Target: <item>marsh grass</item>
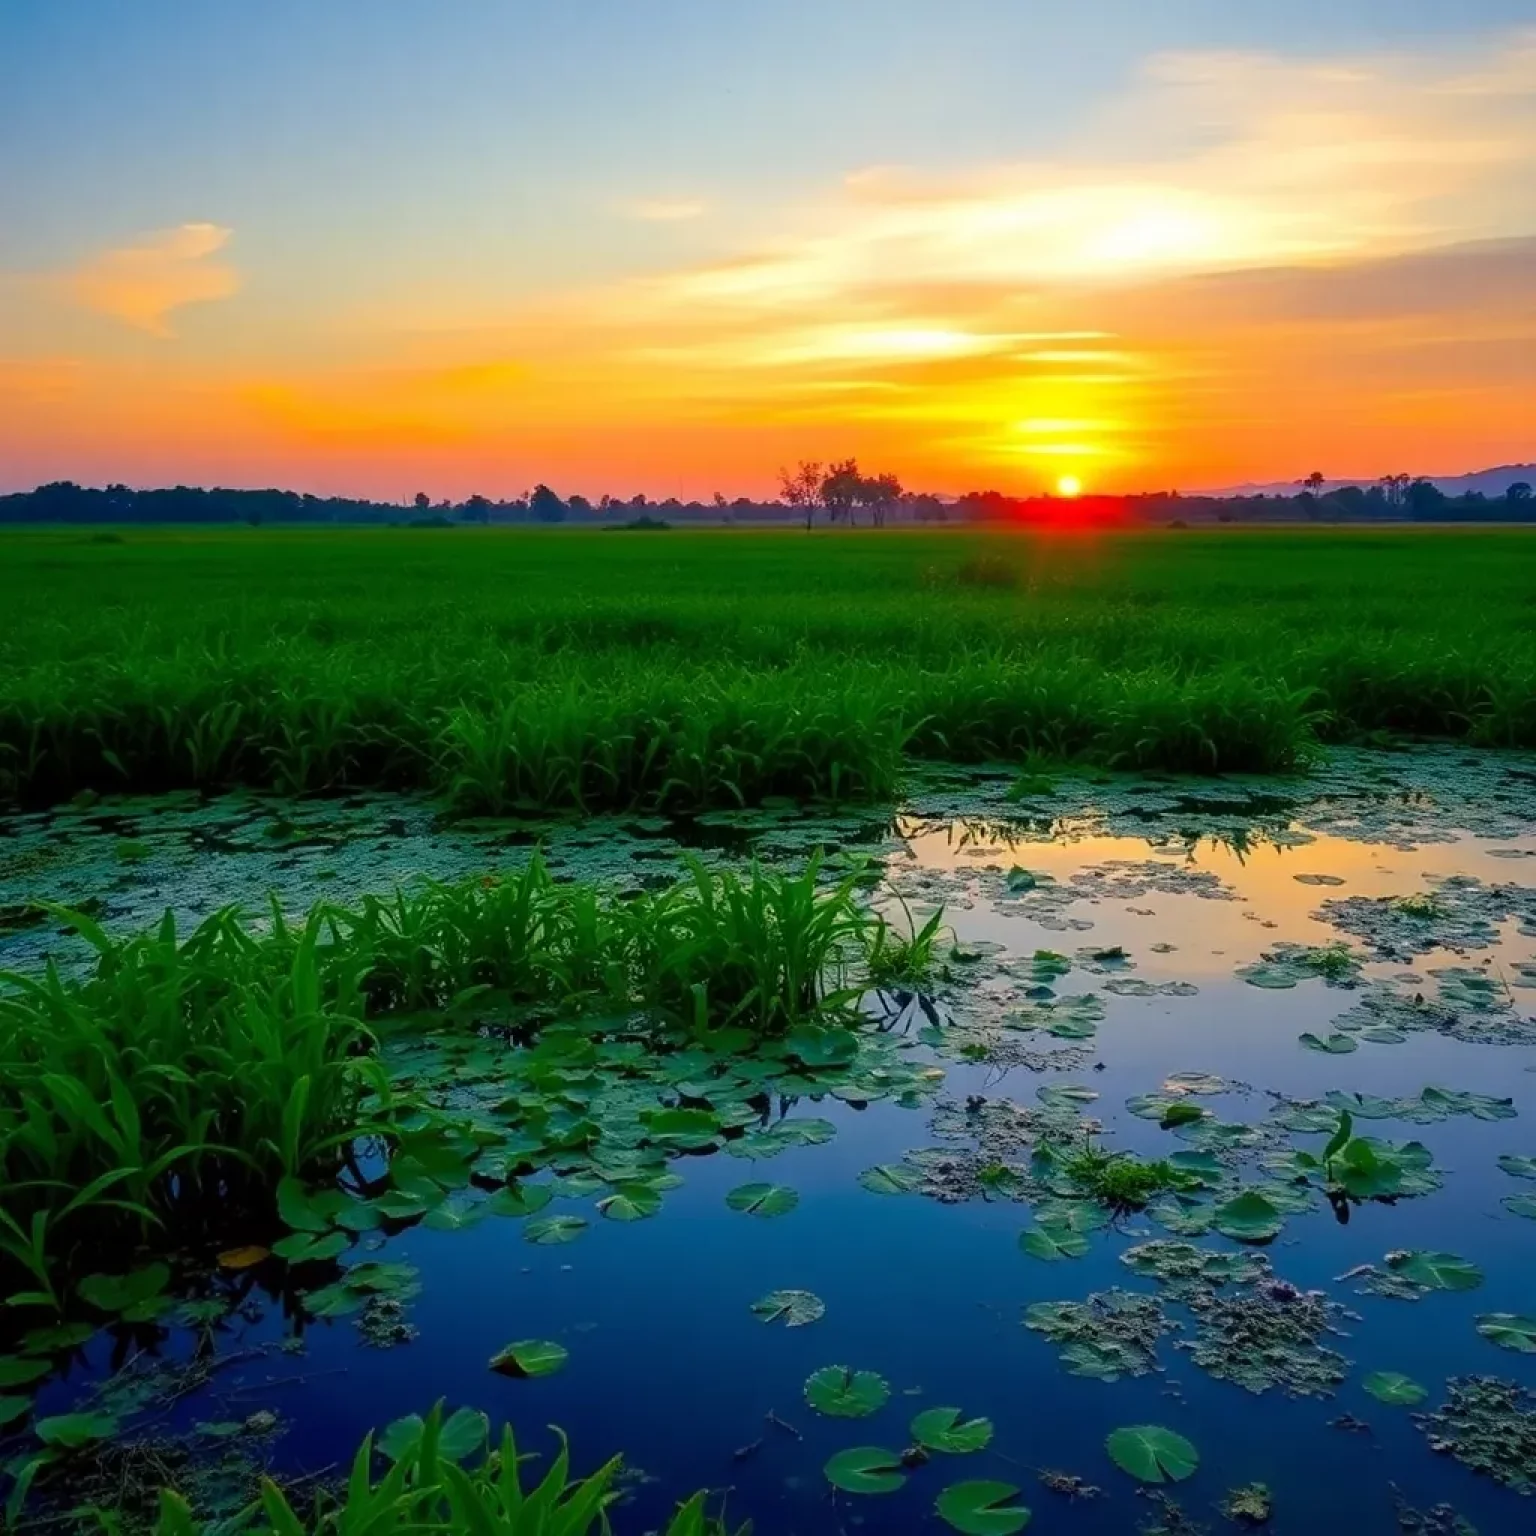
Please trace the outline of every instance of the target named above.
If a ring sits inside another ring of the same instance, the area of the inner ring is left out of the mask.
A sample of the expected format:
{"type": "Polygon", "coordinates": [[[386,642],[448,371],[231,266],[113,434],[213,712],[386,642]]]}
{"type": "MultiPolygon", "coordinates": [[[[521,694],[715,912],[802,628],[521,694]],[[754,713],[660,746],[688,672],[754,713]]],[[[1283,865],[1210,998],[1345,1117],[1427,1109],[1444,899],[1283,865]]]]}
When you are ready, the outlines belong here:
{"type": "MultiPolygon", "coordinates": [[[[322,1486],[302,1497],[269,1478],[261,1480],[258,1499],[219,1521],[216,1529],[258,1536],[332,1536],[365,1531],[371,1536],[397,1536],[430,1531],[456,1536],[582,1536],[611,1531],[609,1512],[620,1499],[621,1458],[615,1456],[584,1478],[573,1474],[568,1444],[560,1435],[558,1453],[540,1474],[530,1467],[538,1458],[520,1451],[510,1424],[495,1441],[488,1440],[484,1416],[463,1411],[446,1420],[441,1402],[406,1435],[388,1434],[389,1454],[384,1457],[369,1434],[356,1452],[344,1484],[322,1486]]],[[[113,1508],[85,1511],[108,1536],[146,1529],[156,1536],[200,1536],[212,1528],[177,1490],[163,1487],[157,1492],[118,1489],[113,1508]],[[149,1518],[135,1518],[122,1495],[131,1491],[155,1510],[149,1518]]],[[[722,1517],[712,1514],[703,1490],[677,1507],[660,1536],[731,1536],[722,1517]]],[[[69,1473],[63,1462],[53,1472],[69,1473]]]]}
{"type": "Polygon", "coordinates": [[[767,533],[675,531],[667,540],[614,540],[490,530],[426,547],[418,536],[380,531],[144,532],[116,547],[44,534],[8,533],[0,606],[0,798],[47,804],[84,790],[144,792],[249,785],[307,794],[367,786],[432,789],[464,812],[500,815],[535,809],[728,807],[775,796],[856,798],[891,794],[905,757],[1066,761],[1195,772],[1303,769],[1319,742],[1436,735],[1489,745],[1536,746],[1536,629],[1529,623],[1535,545],[1524,532],[1309,531],[1117,536],[1095,541],[928,535],[789,537],[767,533]]]}
{"type": "Polygon", "coordinates": [[[225,910],[182,938],[169,915],[154,933],[120,941],[80,914],[62,913],[96,949],[96,971],[84,981],[65,978],[51,963],[41,977],[0,976],[0,1266],[11,1305],[63,1310],[68,1300],[61,1276],[79,1275],[111,1249],[113,1273],[143,1244],[166,1252],[270,1221],[274,1193],[284,1178],[332,1179],[351,1162],[359,1139],[394,1137],[398,1103],[373,1055],[372,1020],[411,1014],[424,1029],[490,1021],[531,1034],[544,1019],[582,1017],[649,1020],[659,1041],[731,1034],[747,1042],[781,1036],[807,1023],[853,1023],[860,989],[853,974],[869,951],[884,953],[883,925],[860,903],[861,869],[828,884],[817,859],[796,875],[761,868],[717,874],[694,862],[687,880],[668,890],[625,898],[585,884],[556,882],[536,856],[519,875],[435,886],[349,907],[321,905],[296,925],[274,908],[263,932],[225,910]]]}

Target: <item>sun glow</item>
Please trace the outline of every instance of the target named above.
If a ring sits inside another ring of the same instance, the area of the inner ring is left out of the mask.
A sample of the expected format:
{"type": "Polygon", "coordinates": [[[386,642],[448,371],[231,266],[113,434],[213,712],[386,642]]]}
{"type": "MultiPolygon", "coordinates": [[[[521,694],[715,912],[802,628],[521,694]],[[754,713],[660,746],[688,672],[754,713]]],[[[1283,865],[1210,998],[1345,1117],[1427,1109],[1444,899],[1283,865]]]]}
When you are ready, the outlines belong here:
{"type": "Polygon", "coordinates": [[[1076,498],[1082,493],[1083,487],[1081,479],[1075,475],[1068,474],[1059,477],[1056,483],[1057,494],[1065,498],[1076,498]]]}

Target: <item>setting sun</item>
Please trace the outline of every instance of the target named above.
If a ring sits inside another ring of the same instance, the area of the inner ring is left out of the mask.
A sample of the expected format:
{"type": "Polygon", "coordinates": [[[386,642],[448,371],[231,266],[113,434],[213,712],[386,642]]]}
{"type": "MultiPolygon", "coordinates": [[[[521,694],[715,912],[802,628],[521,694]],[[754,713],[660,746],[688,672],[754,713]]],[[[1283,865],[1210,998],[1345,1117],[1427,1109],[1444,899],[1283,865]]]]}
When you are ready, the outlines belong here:
{"type": "Polygon", "coordinates": [[[1081,494],[1083,487],[1081,479],[1074,475],[1063,475],[1056,481],[1056,490],[1059,495],[1066,498],[1076,498],[1081,494]]]}

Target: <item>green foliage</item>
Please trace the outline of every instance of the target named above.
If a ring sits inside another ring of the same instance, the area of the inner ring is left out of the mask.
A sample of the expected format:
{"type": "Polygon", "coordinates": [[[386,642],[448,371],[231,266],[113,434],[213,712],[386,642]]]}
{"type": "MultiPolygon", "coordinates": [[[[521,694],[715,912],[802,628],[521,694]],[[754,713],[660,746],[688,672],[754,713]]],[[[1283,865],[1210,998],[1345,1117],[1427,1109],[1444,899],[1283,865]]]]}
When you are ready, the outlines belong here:
{"type": "MultiPolygon", "coordinates": [[[[97,951],[94,975],[69,981],[50,965],[40,977],[0,975],[0,1279],[11,1302],[63,1310],[56,1266],[87,1274],[79,1299],[131,1322],[156,1316],[169,1278],[163,1266],[124,1277],[106,1272],[147,1242],[175,1245],[218,1235],[242,1212],[262,1224],[276,1216],[293,1230],[269,1246],[295,1266],[340,1256],[357,1206],[333,1186],[360,1136],[394,1136],[396,1100],[373,1055],[375,1021],[407,1012],[455,1019],[466,1012],[644,1014],[661,1033],[787,1037],[796,1056],[850,1057],[856,992],[841,983],[846,960],[879,927],[855,898],[858,874],[824,885],[816,859],[796,876],[758,868],[715,874],[696,864],[680,885],[629,899],[554,880],[537,857],[518,875],[363,900],[356,908],[320,905],[297,927],[274,907],[265,932],[224,910],[182,938],[169,915],[153,934],[116,940],[81,913],[64,914],[97,951]]],[[[660,1189],[641,1178],[612,1189],[601,1208],[608,1219],[633,1220],[655,1213],[660,1189]]],[[[396,1190],[379,1209],[396,1219],[428,1211],[433,1225],[453,1225],[458,1215],[417,1191],[396,1190]]],[[[537,1217],[523,1231],[530,1242],[568,1241],[585,1226],[577,1216],[537,1217]]],[[[781,1191],[756,1210],[777,1215],[793,1198],[781,1191]]],[[[518,1214],[518,1191],[506,1191],[503,1213],[518,1214]]],[[[707,1144],[721,1128],[708,1116],[707,1144]]]]}
{"type": "Polygon", "coordinates": [[[1031,1511],[1015,1502],[1021,1492],[1016,1486],[996,1481],[979,1480],[959,1483],[943,1490],[936,1502],[936,1511],[944,1522],[963,1536],[1012,1536],[1026,1527],[1031,1519],[1031,1511]]]}
{"type": "Polygon", "coordinates": [[[1198,1451],[1186,1438],[1161,1426],[1144,1425],[1114,1430],[1106,1439],[1106,1450],[1116,1465],[1140,1481],[1154,1485],[1169,1481],[1183,1481],[1193,1474],[1199,1463],[1198,1451]]]}
{"type": "Polygon", "coordinates": [[[843,1366],[830,1366],[817,1371],[808,1378],[804,1390],[807,1403],[815,1410],[832,1417],[861,1418],[872,1414],[885,1404],[890,1394],[889,1384],[875,1372],[855,1371],[843,1366]]]}
{"type": "Polygon", "coordinates": [[[9,635],[0,641],[0,797],[52,802],[77,793],[255,785],[304,792],[371,786],[436,788],[468,811],[507,815],[527,807],[730,806],[774,795],[885,795],[895,787],[903,758],[1083,760],[1179,770],[1288,770],[1304,764],[1313,743],[1385,732],[1536,746],[1536,641],[1527,622],[1528,563],[1518,535],[1260,530],[1245,539],[1128,534],[1106,537],[1094,562],[1053,561],[1048,540],[790,538],[781,533],[674,531],[664,540],[490,534],[466,544],[397,530],[144,531],[111,551],[10,531],[0,589],[9,635]]]}
{"type": "Polygon", "coordinates": [[[1118,1210],[1142,1209],[1155,1194],[1185,1187],[1189,1182],[1168,1160],[1142,1161],[1127,1153],[1112,1153],[1091,1142],[1061,1159],[1060,1168],[1066,1179],[1086,1196],[1118,1210]]]}
{"type": "MultiPolygon", "coordinates": [[[[620,1459],[616,1456],[585,1478],[573,1478],[568,1449],[562,1437],[558,1454],[535,1482],[526,1473],[532,1457],[519,1451],[510,1425],[487,1447],[485,1416],[461,1410],[445,1420],[441,1402],[424,1418],[397,1420],[380,1437],[379,1448],[391,1465],[375,1479],[373,1436],[367,1437],[358,1449],[345,1484],[334,1491],[322,1489],[297,1507],[275,1482],[264,1482],[259,1505],[219,1529],[238,1529],[247,1536],[319,1536],[333,1532],[369,1531],[370,1536],[405,1536],[420,1531],[473,1532],[480,1536],[609,1536],[609,1512],[619,1498],[620,1459]]],[[[679,1507],[661,1536],[728,1536],[724,1521],[709,1514],[702,1490],[679,1507]]],[[[154,1536],[197,1536],[216,1527],[204,1524],[177,1493],[163,1491],[154,1536]]],[[[119,1528],[112,1512],[96,1512],[108,1533],[119,1528]]]]}

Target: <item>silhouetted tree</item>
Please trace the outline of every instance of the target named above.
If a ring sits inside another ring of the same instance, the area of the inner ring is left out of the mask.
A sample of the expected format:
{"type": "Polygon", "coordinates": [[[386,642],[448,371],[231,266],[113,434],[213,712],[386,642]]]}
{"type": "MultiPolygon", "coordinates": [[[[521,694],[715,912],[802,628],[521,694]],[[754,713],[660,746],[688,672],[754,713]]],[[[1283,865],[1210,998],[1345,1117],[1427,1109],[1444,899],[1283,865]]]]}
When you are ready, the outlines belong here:
{"type": "Polygon", "coordinates": [[[829,466],[820,488],[821,501],[827,511],[829,521],[834,523],[844,518],[853,526],[855,509],[861,504],[864,492],[864,482],[859,472],[857,459],[851,458],[829,466]]]}
{"type": "Polygon", "coordinates": [[[1320,495],[1325,483],[1325,477],[1321,472],[1315,470],[1301,483],[1315,496],[1320,495]]]}
{"type": "Polygon", "coordinates": [[[489,498],[480,494],[473,494],[464,502],[463,513],[464,520],[474,520],[485,524],[489,523],[491,510],[493,505],[489,498]]]}
{"type": "Polygon", "coordinates": [[[807,531],[812,530],[816,510],[822,505],[821,496],[824,477],[822,464],[815,461],[801,461],[792,472],[781,467],[779,471],[780,498],[783,503],[795,509],[804,516],[807,531]]]}
{"type": "Polygon", "coordinates": [[[1506,500],[1513,504],[1527,504],[1533,499],[1533,486],[1527,482],[1521,481],[1510,484],[1506,492],[1506,500]]]}
{"type": "Polygon", "coordinates": [[[902,500],[904,493],[899,478],[893,474],[885,473],[865,478],[861,483],[861,501],[869,509],[874,527],[883,527],[892,509],[902,500]]]}
{"type": "Polygon", "coordinates": [[[541,522],[552,523],[564,521],[566,514],[566,505],[553,490],[543,484],[538,484],[530,495],[529,501],[532,517],[541,522]]]}
{"type": "Polygon", "coordinates": [[[424,514],[430,511],[431,501],[428,493],[419,491],[414,495],[413,504],[418,514],[424,514]]]}

